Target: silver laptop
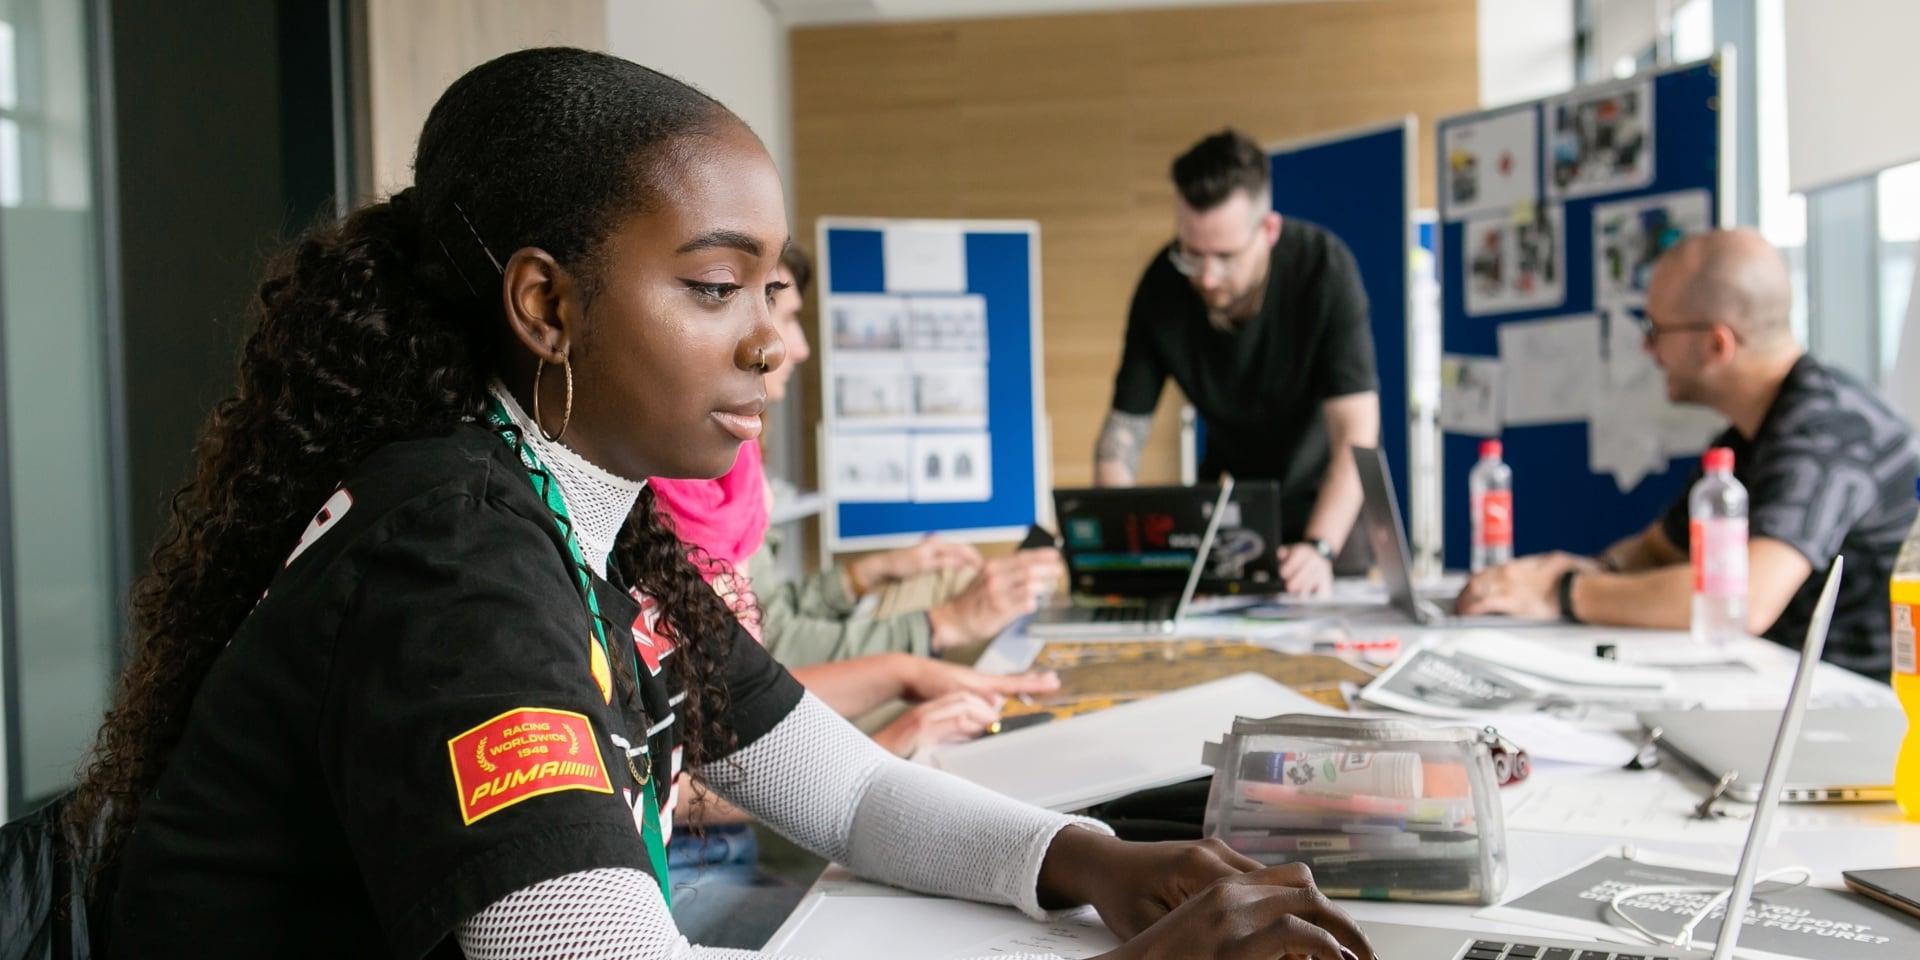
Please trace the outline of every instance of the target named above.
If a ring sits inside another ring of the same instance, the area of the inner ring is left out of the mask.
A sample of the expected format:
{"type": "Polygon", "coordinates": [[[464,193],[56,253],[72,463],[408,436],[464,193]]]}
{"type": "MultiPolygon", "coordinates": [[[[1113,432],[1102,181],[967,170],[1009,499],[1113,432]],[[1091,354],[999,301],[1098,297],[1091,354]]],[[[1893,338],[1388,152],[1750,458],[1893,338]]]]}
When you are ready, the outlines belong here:
{"type": "Polygon", "coordinates": [[[1223,474],[1218,493],[1212,505],[1205,529],[1182,590],[1177,598],[1153,598],[1143,601],[1096,605],[1059,605],[1043,607],[1027,622],[1026,631],[1031,636],[1088,638],[1172,634],[1186,614],[1208,561],[1234,487],[1233,477],[1223,474]]]}
{"type": "MultiPolygon", "coordinates": [[[[1703,960],[1731,960],[1743,924],[1722,924],[1723,935],[1711,953],[1667,947],[1604,943],[1591,940],[1559,940],[1360,921],[1359,925],[1379,955],[1397,960],[1454,960],[1465,957],[1487,960],[1703,960]]],[[[1810,695],[1811,680],[1821,659],[1844,562],[1836,557],[1811,623],[1785,711],[1780,715],[1765,770],[1761,804],[1756,807],[1726,906],[1725,917],[1745,917],[1753,889],[1763,846],[1767,843],[1796,745],[1802,741],[1801,727],[1810,695]]]]}
{"type": "MultiPolygon", "coordinates": [[[[1797,756],[1787,775],[1783,802],[1881,802],[1893,799],[1891,775],[1907,720],[1900,710],[1888,708],[1815,709],[1807,714],[1797,756]]],[[[1770,711],[1740,710],[1696,710],[1688,711],[1648,711],[1637,716],[1647,731],[1659,730],[1661,746],[1714,781],[1730,773],[1734,777],[1725,795],[1740,802],[1755,803],[1760,797],[1760,776],[1770,748],[1765,732],[1770,711]]]]}
{"type": "Polygon", "coordinates": [[[1355,457],[1363,491],[1362,519],[1372,553],[1388,592],[1389,604],[1420,625],[1433,627],[1536,626],[1550,621],[1501,615],[1463,616],[1448,613],[1432,600],[1418,595],[1411,573],[1411,555],[1385,455],[1380,449],[1355,446],[1350,449],[1355,457]]]}

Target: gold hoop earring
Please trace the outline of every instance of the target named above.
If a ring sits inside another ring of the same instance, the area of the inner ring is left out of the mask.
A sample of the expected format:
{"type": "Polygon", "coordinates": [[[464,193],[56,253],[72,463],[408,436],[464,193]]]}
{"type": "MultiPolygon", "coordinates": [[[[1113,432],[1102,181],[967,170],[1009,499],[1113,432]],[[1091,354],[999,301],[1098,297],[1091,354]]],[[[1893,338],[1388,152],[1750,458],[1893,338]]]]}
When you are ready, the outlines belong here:
{"type": "Polygon", "coordinates": [[[532,389],[532,416],[536,427],[544,438],[550,442],[559,442],[570,424],[573,395],[573,381],[571,372],[570,359],[564,358],[561,363],[565,379],[565,396],[562,422],[558,431],[550,434],[545,429],[540,407],[540,379],[546,363],[543,359],[538,361],[532,389]]]}

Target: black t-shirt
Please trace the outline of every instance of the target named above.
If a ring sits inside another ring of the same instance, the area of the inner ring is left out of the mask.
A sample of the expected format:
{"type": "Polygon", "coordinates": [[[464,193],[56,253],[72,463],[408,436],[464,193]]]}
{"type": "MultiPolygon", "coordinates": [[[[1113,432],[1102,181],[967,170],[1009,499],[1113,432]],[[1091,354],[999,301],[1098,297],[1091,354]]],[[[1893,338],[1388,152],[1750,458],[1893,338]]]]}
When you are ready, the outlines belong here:
{"type": "MultiPolygon", "coordinates": [[[[639,595],[594,578],[615,668],[604,663],[555,521],[500,438],[472,424],[444,436],[389,445],[357,467],[316,517],[283,569],[212,667],[192,706],[187,728],[127,842],[116,898],[112,942],[117,957],[458,956],[450,935],[460,923],[517,889],[575,871],[620,867],[652,871],[640,830],[638,771],[650,769],[658,802],[667,807],[681,742],[670,638],[660,637],[639,595]]],[[[798,683],[737,625],[730,636],[699,640],[730,645],[724,676],[736,748],[754,742],[789,712],[802,696],[798,683]]]]}
{"type": "MultiPolygon", "coordinates": [[[[1915,515],[1914,482],[1920,474],[1920,450],[1911,428],[1872,391],[1847,374],[1803,356],[1791,369],[1752,441],[1730,428],[1713,442],[1735,451],[1735,476],[1749,493],[1749,538],[1771,538],[1789,544],[1809,561],[1814,570],[1764,636],[1796,650],[1802,645],[1833,555],[1845,555],[1847,562],[1823,659],[1880,679],[1890,670],[1889,582],[1899,547],[1915,515]]],[[[1662,531],[1683,551],[1689,546],[1689,505],[1684,492],[1662,517],[1662,531]]]]}
{"type": "Polygon", "coordinates": [[[1321,403],[1328,399],[1378,389],[1366,298],[1352,253],[1339,238],[1313,223],[1288,217],[1272,250],[1264,299],[1258,313],[1234,330],[1220,331],[1209,321],[1203,300],[1160,250],[1147,267],[1132,300],[1122,362],[1116,375],[1112,407],[1121,413],[1152,414],[1167,378],[1172,377],[1206,422],[1204,476],[1228,471],[1244,479],[1273,479],[1281,482],[1284,535],[1291,541],[1301,537],[1330,457],[1321,403]]]}

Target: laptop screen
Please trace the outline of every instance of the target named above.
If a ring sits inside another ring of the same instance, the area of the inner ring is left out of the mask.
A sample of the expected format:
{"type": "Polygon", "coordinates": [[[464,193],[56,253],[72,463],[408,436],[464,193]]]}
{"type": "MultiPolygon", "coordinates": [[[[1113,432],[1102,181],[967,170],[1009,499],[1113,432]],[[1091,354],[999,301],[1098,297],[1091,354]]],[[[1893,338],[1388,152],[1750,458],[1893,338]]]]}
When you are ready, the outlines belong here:
{"type": "MultiPolygon", "coordinates": [[[[1218,485],[1115,488],[1063,488],[1055,491],[1055,511],[1074,592],[1095,595],[1154,596],[1180,593],[1191,568],[1207,524],[1209,508],[1219,492],[1218,485]]],[[[1279,491],[1275,481],[1245,481],[1235,485],[1198,588],[1207,593],[1266,592],[1278,589],[1279,491]]]]}

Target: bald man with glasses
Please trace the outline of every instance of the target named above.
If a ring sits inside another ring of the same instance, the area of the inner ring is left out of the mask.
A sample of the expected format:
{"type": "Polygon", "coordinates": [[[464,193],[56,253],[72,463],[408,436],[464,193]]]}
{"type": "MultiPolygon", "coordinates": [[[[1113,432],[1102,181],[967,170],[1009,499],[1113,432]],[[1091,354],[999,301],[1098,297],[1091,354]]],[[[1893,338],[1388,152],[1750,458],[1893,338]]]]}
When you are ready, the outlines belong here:
{"type": "Polygon", "coordinates": [[[1175,238],[1150,262],[1134,293],[1112,403],[1096,447],[1094,471],[1098,485],[1132,485],[1165,381],[1173,379],[1204,420],[1207,432],[1200,472],[1203,483],[1226,471],[1241,479],[1273,479],[1280,483],[1284,545],[1279,548],[1282,578],[1289,593],[1319,594],[1331,585],[1335,561],[1349,541],[1363,497],[1349,445],[1377,446],[1381,419],[1367,303],[1358,268],[1345,244],[1322,227],[1273,212],[1266,154],[1247,136],[1228,129],[1199,142],[1174,162],[1175,238]]]}
{"type": "MultiPolygon", "coordinates": [[[[1726,417],[1731,426],[1713,444],[1735,450],[1735,475],[1749,492],[1749,632],[1794,647],[1803,636],[1832,556],[1846,554],[1847,566],[1825,659],[1880,679],[1890,668],[1888,582],[1900,543],[1914,515],[1920,451],[1912,429],[1871,388],[1803,353],[1789,327],[1792,294],[1786,262],[1759,234],[1744,229],[1693,236],[1662,255],[1650,280],[1643,345],[1663,372],[1670,401],[1708,406],[1726,417]]],[[[1683,491],[1659,520],[1592,559],[1557,553],[1523,558],[1472,577],[1456,601],[1462,613],[1508,613],[1632,627],[1683,629],[1689,625],[1692,586],[1687,495],[1683,491]]]]}

